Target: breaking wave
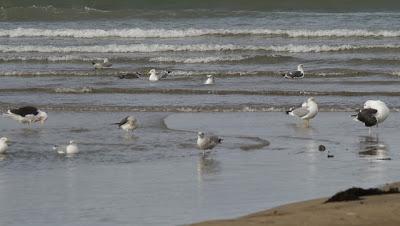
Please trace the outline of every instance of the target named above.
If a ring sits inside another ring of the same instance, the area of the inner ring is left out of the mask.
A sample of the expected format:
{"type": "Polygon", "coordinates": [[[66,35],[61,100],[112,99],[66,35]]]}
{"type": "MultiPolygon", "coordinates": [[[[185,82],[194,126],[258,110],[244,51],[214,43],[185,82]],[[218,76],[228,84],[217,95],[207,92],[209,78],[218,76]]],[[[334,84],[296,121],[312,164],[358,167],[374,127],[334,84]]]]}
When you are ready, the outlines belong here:
{"type": "Polygon", "coordinates": [[[224,44],[204,44],[182,45],[156,44],[135,44],[125,45],[109,44],[111,45],[73,46],[62,46],[64,47],[46,45],[42,46],[38,45],[0,45],[0,52],[43,52],[52,53],[57,52],[61,53],[82,52],[105,53],[120,53],[141,52],[145,52],[190,51],[200,52],[207,51],[260,51],[283,52],[299,53],[316,52],[323,52],[346,51],[357,50],[380,49],[399,49],[400,45],[389,44],[369,45],[293,45],[293,44],[278,46],[264,46],[246,45],[224,44]]]}
{"type": "Polygon", "coordinates": [[[257,28],[253,29],[199,29],[192,28],[188,29],[146,29],[138,28],[116,29],[111,29],[107,30],[103,29],[54,29],[32,28],[22,28],[8,29],[0,29],[0,37],[62,37],[85,38],[100,38],[109,37],[132,38],[175,38],[190,37],[210,35],[258,35],[296,37],[356,37],[400,37],[400,31],[394,30],[373,30],[357,29],[353,30],[347,29],[319,30],[293,30],[257,28]]]}
{"type": "Polygon", "coordinates": [[[195,89],[164,88],[154,88],[150,89],[146,88],[106,88],[95,88],[84,86],[86,87],[78,88],[61,87],[53,89],[54,88],[23,88],[19,89],[15,88],[5,89],[0,89],[0,93],[10,93],[14,92],[33,93],[76,93],[115,94],[159,94],[182,95],[228,95],[273,96],[350,96],[348,97],[357,96],[388,96],[398,97],[400,96],[400,92],[392,92],[382,91],[378,92],[358,91],[301,91],[291,90],[293,91],[271,90],[217,90],[195,89]]]}
{"type": "Polygon", "coordinates": [[[160,57],[150,58],[150,61],[155,62],[164,62],[181,63],[192,64],[201,63],[205,63],[233,61],[239,61],[247,59],[251,58],[250,57],[238,56],[232,56],[228,57],[220,56],[211,56],[207,57],[197,57],[193,58],[173,57],[160,57]]]}

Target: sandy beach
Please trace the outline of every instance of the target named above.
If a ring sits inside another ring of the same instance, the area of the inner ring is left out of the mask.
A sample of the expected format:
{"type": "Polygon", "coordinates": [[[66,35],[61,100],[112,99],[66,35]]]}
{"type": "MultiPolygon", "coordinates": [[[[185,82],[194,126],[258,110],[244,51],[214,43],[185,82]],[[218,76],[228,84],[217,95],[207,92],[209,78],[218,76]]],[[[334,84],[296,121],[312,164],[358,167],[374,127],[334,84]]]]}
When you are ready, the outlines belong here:
{"type": "MultiPolygon", "coordinates": [[[[314,226],[318,226],[322,225],[327,226],[360,225],[366,226],[370,225],[395,226],[400,225],[400,219],[398,216],[400,209],[400,194],[389,194],[385,195],[379,195],[362,197],[361,200],[326,203],[327,198],[318,199],[285,205],[234,219],[209,221],[191,225],[194,226],[242,226],[246,225],[257,226],[267,225],[276,226],[296,226],[301,225],[314,226]]],[[[390,186],[399,188],[399,182],[390,186]]]]}

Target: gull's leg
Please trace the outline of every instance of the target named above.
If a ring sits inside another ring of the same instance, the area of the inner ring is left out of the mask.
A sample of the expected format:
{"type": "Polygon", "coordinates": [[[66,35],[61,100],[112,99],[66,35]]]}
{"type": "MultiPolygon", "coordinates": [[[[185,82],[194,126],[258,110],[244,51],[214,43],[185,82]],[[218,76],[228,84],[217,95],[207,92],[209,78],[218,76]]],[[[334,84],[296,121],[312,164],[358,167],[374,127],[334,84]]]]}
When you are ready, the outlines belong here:
{"type": "Polygon", "coordinates": [[[307,119],[305,119],[304,122],[305,127],[308,128],[309,126],[309,120],[307,119]]]}

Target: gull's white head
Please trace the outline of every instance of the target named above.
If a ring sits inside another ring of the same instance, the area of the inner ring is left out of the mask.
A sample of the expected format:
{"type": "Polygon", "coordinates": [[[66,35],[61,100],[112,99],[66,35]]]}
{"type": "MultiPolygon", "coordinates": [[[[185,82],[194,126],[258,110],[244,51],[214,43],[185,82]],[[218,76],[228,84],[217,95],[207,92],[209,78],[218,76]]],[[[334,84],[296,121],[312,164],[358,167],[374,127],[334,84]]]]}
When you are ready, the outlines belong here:
{"type": "Polygon", "coordinates": [[[132,122],[136,122],[136,118],[133,116],[129,116],[127,119],[127,121],[132,122]]]}
{"type": "Polygon", "coordinates": [[[69,143],[71,145],[75,144],[77,143],[73,140],[70,140],[69,143]]]}
{"type": "Polygon", "coordinates": [[[155,69],[151,69],[149,72],[150,75],[154,75],[156,72],[156,70],[155,69]]]}
{"type": "Polygon", "coordinates": [[[208,76],[207,74],[207,78],[213,78],[213,75],[209,74],[208,76]]]}
{"type": "Polygon", "coordinates": [[[46,112],[39,110],[38,111],[38,121],[43,124],[48,118],[48,116],[46,112]]]}
{"type": "Polygon", "coordinates": [[[9,143],[9,139],[6,137],[1,137],[0,140],[1,143],[7,143],[5,144],[9,143]]]}
{"type": "Polygon", "coordinates": [[[387,108],[386,104],[383,101],[379,100],[367,100],[364,104],[364,108],[380,108],[382,107],[387,108]]]}
{"type": "Polygon", "coordinates": [[[307,99],[307,102],[315,102],[315,98],[313,97],[311,97],[307,99]]]}
{"type": "Polygon", "coordinates": [[[108,58],[104,58],[103,61],[103,63],[108,63],[109,61],[109,59],[108,58]]]}
{"type": "Polygon", "coordinates": [[[304,74],[303,64],[299,64],[297,68],[297,70],[303,72],[304,74]]]}
{"type": "Polygon", "coordinates": [[[202,138],[200,139],[204,138],[205,135],[204,132],[198,132],[198,138],[202,138]]]}

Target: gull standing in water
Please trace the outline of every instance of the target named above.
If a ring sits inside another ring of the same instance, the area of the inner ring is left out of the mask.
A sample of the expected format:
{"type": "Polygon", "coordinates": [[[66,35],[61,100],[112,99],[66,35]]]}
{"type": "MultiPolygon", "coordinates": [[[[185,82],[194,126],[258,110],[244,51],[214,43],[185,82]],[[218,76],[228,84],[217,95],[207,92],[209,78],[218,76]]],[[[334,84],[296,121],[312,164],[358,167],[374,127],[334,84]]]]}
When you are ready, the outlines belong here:
{"type": "Polygon", "coordinates": [[[156,70],[155,69],[151,69],[149,72],[149,76],[150,74],[149,79],[151,81],[159,81],[160,77],[160,76],[156,74],[156,70]]]}
{"type": "Polygon", "coordinates": [[[210,74],[211,75],[207,75],[207,78],[205,82],[203,83],[206,85],[214,84],[215,80],[214,81],[214,76],[210,74]]]}
{"type": "Polygon", "coordinates": [[[158,80],[163,79],[165,78],[172,73],[170,70],[164,71],[164,73],[160,74],[161,73],[157,74],[155,69],[151,69],[149,72],[149,80],[152,81],[160,81],[158,80]]]}
{"type": "Polygon", "coordinates": [[[205,156],[205,151],[213,149],[215,146],[221,143],[222,143],[223,139],[216,136],[207,136],[203,133],[205,132],[198,132],[198,134],[197,145],[199,149],[203,150],[203,156],[205,156]]]}
{"type": "Polygon", "coordinates": [[[383,101],[377,100],[367,100],[364,104],[363,108],[359,110],[360,111],[356,114],[351,116],[355,119],[354,120],[362,122],[367,127],[369,127],[369,132],[371,132],[371,127],[376,125],[376,126],[386,120],[386,119],[389,115],[390,111],[389,109],[383,101]]]}
{"type": "Polygon", "coordinates": [[[6,137],[1,137],[0,140],[0,154],[2,154],[6,153],[7,149],[8,151],[8,147],[9,139],[6,137]]]}
{"type": "Polygon", "coordinates": [[[301,107],[297,108],[292,108],[288,111],[286,111],[287,114],[293,116],[303,119],[306,127],[309,127],[309,120],[313,118],[317,115],[318,111],[318,106],[316,102],[315,101],[314,97],[309,97],[306,102],[303,103],[301,107]]]}
{"type": "Polygon", "coordinates": [[[109,62],[108,58],[104,58],[103,61],[104,62],[94,62],[93,60],[92,64],[95,70],[96,69],[103,69],[110,68],[112,67],[112,63],[110,62],[109,62]]]}
{"type": "Polygon", "coordinates": [[[58,154],[75,154],[79,153],[79,149],[75,141],[71,140],[67,146],[55,146],[54,145],[53,150],[56,150],[58,154]]]}
{"type": "Polygon", "coordinates": [[[124,118],[118,123],[114,123],[114,124],[119,126],[122,130],[127,131],[127,132],[135,130],[138,126],[137,123],[137,119],[133,116],[128,116],[124,118]]]}
{"type": "Polygon", "coordinates": [[[43,123],[47,120],[48,116],[46,112],[40,110],[35,107],[30,106],[26,106],[24,107],[13,109],[9,109],[3,116],[11,118],[21,123],[29,123],[29,124],[37,122],[43,123]]]}
{"type": "Polygon", "coordinates": [[[296,71],[295,71],[284,73],[281,75],[285,78],[302,78],[304,77],[304,73],[303,64],[299,64],[296,71]]]}

